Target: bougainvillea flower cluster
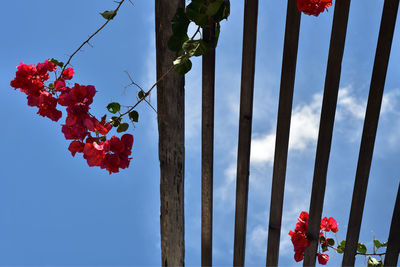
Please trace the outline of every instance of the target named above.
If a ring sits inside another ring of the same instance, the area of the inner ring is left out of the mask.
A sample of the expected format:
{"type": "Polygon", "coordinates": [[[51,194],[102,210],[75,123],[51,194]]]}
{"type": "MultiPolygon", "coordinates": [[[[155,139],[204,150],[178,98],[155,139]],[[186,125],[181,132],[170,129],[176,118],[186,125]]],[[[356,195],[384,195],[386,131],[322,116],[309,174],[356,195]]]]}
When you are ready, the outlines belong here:
{"type": "Polygon", "coordinates": [[[296,262],[298,262],[304,259],[304,253],[306,248],[310,246],[310,242],[307,238],[306,235],[308,224],[308,217],[309,217],[308,213],[303,211],[300,215],[294,232],[290,230],[289,235],[291,237],[292,245],[293,243],[295,253],[294,258],[296,262]]]}
{"type": "Polygon", "coordinates": [[[332,5],[332,0],[297,0],[297,4],[298,10],[308,15],[312,15],[317,16],[322,12],[332,5]]]}
{"type": "MultiPolygon", "coordinates": [[[[306,211],[301,211],[299,218],[294,231],[290,230],[289,235],[291,238],[292,243],[294,247],[294,258],[296,262],[302,261],[304,258],[304,253],[306,248],[310,246],[310,241],[307,237],[307,232],[309,215],[306,211]]],[[[329,246],[332,239],[325,238],[325,234],[330,231],[334,233],[338,232],[337,223],[335,219],[331,217],[325,217],[321,219],[320,230],[320,242],[323,252],[327,251],[327,247],[329,246]]],[[[320,264],[325,265],[328,261],[330,257],[326,254],[322,254],[318,252],[316,256],[320,264]]]]}
{"type": "Polygon", "coordinates": [[[45,61],[44,63],[40,63],[36,65],[27,65],[22,63],[17,67],[16,78],[11,81],[11,86],[15,88],[19,88],[21,92],[25,93],[27,96],[29,106],[34,106],[39,108],[37,113],[43,117],[47,117],[54,121],[58,121],[62,115],[61,111],[56,109],[57,103],[57,99],[53,97],[53,95],[48,92],[44,86],[44,84],[50,77],[48,72],[56,71],[55,70],[57,66],[53,63],[49,61],[45,61]]]}
{"type": "Polygon", "coordinates": [[[89,166],[96,166],[108,170],[110,174],[119,172],[119,169],[124,169],[129,167],[131,151],[133,143],[133,136],[129,134],[125,134],[120,138],[113,136],[107,141],[106,136],[112,128],[111,124],[106,122],[105,116],[100,120],[89,113],[90,106],[96,93],[95,87],[91,85],[82,85],[75,83],[72,88],[67,86],[67,81],[72,79],[75,71],[71,68],[63,69],[61,75],[52,83],[47,82],[50,77],[49,72],[55,72],[57,78],[57,65],[50,60],[35,65],[27,65],[22,63],[17,67],[16,78],[11,81],[11,86],[26,94],[29,106],[35,106],[39,108],[38,114],[44,117],[47,117],[54,121],[58,121],[62,116],[62,112],[57,109],[57,105],[66,107],[67,116],[61,130],[67,140],[72,140],[68,148],[73,157],[77,153],[82,153],[89,166]],[[97,137],[91,136],[93,132],[97,137]]]}

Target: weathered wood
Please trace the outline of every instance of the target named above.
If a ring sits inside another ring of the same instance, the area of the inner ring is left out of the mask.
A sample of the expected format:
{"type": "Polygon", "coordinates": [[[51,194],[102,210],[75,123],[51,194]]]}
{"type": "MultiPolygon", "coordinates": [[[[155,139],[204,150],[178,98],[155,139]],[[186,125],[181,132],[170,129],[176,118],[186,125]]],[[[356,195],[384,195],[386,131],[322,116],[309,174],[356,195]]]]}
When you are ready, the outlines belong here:
{"type": "Polygon", "coordinates": [[[394,209],[392,219],[389,235],[387,248],[384,262],[384,266],[397,266],[398,259],[400,251],[400,183],[399,183],[397,195],[394,209]]]}
{"type": "Polygon", "coordinates": [[[320,223],[322,212],[325,192],[327,171],[328,167],[335,116],[340,78],[342,61],[345,43],[350,3],[350,0],[337,0],[335,4],[335,8],[331,36],[325,83],[323,100],[320,121],[319,132],[316,155],[314,171],[312,191],[310,203],[309,220],[307,235],[312,244],[305,250],[304,266],[315,266],[316,256],[320,227],[320,223]]]}
{"type": "Polygon", "coordinates": [[[238,144],[237,172],[236,195],[235,225],[234,248],[234,255],[233,262],[234,266],[243,266],[245,259],[246,226],[247,222],[248,190],[249,180],[250,150],[252,123],[253,101],[255,62],[257,32],[258,0],[245,0],[244,11],[243,45],[242,60],[241,88],[240,103],[239,131],[238,144]]]}
{"type": "Polygon", "coordinates": [[[399,4],[399,0],[385,0],[383,11],[374,64],[364,124],[357,167],[351,209],[346,238],[346,244],[342,264],[344,266],[353,266],[355,261],[355,257],[362,219],[367,188],[376,135],[378,124],[388,65],[393,37],[397,14],[399,4]]]}
{"type": "MultiPolygon", "coordinates": [[[[214,141],[214,100],[215,78],[215,48],[211,48],[207,54],[203,56],[202,65],[202,204],[201,239],[201,266],[212,266],[212,229],[213,207],[213,163],[214,141]]],[[[215,25],[214,27],[205,29],[203,32],[203,39],[213,47],[215,42],[215,25]]]]}
{"type": "MultiPolygon", "coordinates": [[[[158,83],[157,88],[158,125],[159,135],[160,184],[161,215],[160,216],[162,266],[184,266],[184,244],[184,158],[185,154],[184,143],[184,76],[179,75],[172,71],[158,83]]],[[[155,0],[156,53],[157,63],[157,80],[171,68],[173,60],[177,57],[177,53],[169,51],[167,45],[168,39],[172,34],[171,21],[178,7],[184,7],[185,0],[155,0]]]]}
{"type": "Polygon", "coordinates": [[[276,136],[274,162],[270,209],[267,255],[266,266],[277,266],[278,264],[281,227],[285,180],[289,139],[291,117],[296,67],[298,46],[300,22],[301,14],[297,8],[296,0],[288,0],[283,57],[282,64],[281,82],[280,91],[278,113],[276,136]]]}

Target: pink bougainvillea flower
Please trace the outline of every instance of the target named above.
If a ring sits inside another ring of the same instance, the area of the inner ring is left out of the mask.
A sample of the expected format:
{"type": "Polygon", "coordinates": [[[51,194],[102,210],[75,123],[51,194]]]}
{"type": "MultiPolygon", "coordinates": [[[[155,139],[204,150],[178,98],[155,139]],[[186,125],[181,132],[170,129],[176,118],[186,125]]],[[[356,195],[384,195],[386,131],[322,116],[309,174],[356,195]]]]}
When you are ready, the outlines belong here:
{"type": "Polygon", "coordinates": [[[298,10],[308,15],[312,15],[317,16],[322,12],[332,5],[332,0],[297,0],[297,4],[298,10]]]}
{"type": "Polygon", "coordinates": [[[329,259],[329,255],[325,254],[323,254],[317,253],[318,260],[319,264],[324,265],[326,265],[329,259]]]}

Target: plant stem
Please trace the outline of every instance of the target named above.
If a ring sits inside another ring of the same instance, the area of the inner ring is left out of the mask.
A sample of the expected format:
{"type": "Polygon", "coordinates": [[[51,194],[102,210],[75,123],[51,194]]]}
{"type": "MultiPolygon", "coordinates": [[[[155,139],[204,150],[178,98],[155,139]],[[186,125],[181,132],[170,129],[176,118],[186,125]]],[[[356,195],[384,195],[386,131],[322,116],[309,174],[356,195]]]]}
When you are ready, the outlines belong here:
{"type": "Polygon", "coordinates": [[[154,84],[152,86],[144,95],[138,102],[127,111],[121,114],[119,117],[120,118],[125,115],[129,113],[137,106],[148,97],[151,92],[160,81],[164,79],[167,74],[173,69],[173,66],[171,66],[169,70],[160,77],[158,81],[154,84]]]}
{"type": "MultiPolygon", "coordinates": [[[[105,27],[113,18],[110,18],[99,28],[85,41],[78,47],[68,59],[66,63],[63,67],[61,71],[60,76],[55,80],[58,80],[61,76],[63,72],[70,62],[76,53],[80,51],[85,44],[89,44],[89,41],[105,27]]],[[[121,0],[118,5],[116,9],[114,10],[115,14],[116,14],[121,6],[125,0],[121,0]]]]}

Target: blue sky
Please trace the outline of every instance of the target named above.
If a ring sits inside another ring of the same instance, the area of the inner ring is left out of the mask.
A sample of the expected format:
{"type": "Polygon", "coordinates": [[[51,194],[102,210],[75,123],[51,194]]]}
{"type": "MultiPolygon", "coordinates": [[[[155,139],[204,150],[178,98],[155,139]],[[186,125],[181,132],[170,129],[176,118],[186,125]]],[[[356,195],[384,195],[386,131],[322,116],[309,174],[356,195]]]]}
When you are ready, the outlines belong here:
{"type": "MultiPolygon", "coordinates": [[[[31,64],[53,57],[64,61],[104,20],[98,13],[116,6],[111,0],[64,1],[5,1],[1,18],[0,69],[1,105],[3,112],[3,130],[0,134],[3,145],[0,161],[0,266],[119,266],[160,265],[158,137],[156,115],[147,105],[140,106],[140,121],[136,128],[130,130],[135,139],[131,168],[110,176],[104,170],[89,167],[81,156],[72,157],[67,149],[68,143],[61,132],[62,119],[56,123],[35,114],[37,109],[26,106],[26,97],[9,86],[19,62],[31,64]]],[[[351,6],[329,169],[323,216],[335,217],[339,224],[338,240],[345,239],[363,121],[378,33],[383,1],[354,1],[351,6]]],[[[279,263],[283,266],[301,266],[294,262],[288,231],[294,228],[298,214],[303,210],[308,210],[322,97],[333,12],[333,7],[316,18],[302,15],[296,78],[279,263]]],[[[246,265],[260,266],[265,264],[272,166],[286,9],[286,1],[260,1],[255,86],[255,92],[247,236],[246,265]]],[[[136,88],[123,88],[130,83],[124,71],[129,71],[136,82],[148,88],[155,80],[154,21],[154,1],[133,1],[134,5],[125,3],[115,20],[91,42],[94,47],[87,47],[71,61],[75,71],[74,82],[95,85],[97,90],[92,111],[98,116],[103,115],[108,102],[117,101],[127,105],[135,102],[136,88]]],[[[230,19],[223,22],[217,54],[215,133],[214,220],[214,264],[218,266],[232,265],[236,163],[242,41],[243,1],[233,0],[230,19]]],[[[387,238],[399,180],[400,134],[400,82],[397,78],[400,70],[399,29],[397,24],[386,83],[384,99],[369,183],[360,239],[371,249],[372,233],[383,242],[387,238]]],[[[186,179],[185,183],[186,263],[190,266],[200,265],[200,193],[201,60],[195,58],[193,68],[186,78],[186,179]]],[[[331,253],[330,267],[340,265],[341,257],[331,253]]],[[[364,258],[358,257],[356,266],[365,266],[364,258]]],[[[157,104],[154,93],[151,102],[157,104]]]]}

